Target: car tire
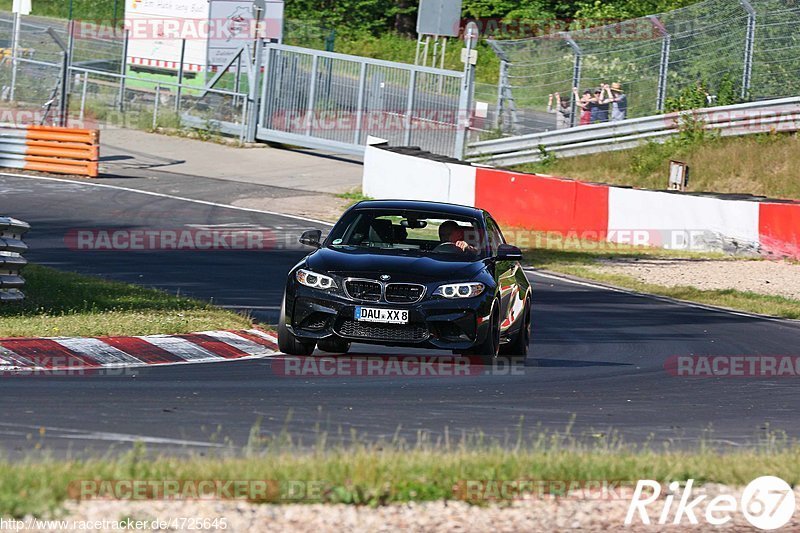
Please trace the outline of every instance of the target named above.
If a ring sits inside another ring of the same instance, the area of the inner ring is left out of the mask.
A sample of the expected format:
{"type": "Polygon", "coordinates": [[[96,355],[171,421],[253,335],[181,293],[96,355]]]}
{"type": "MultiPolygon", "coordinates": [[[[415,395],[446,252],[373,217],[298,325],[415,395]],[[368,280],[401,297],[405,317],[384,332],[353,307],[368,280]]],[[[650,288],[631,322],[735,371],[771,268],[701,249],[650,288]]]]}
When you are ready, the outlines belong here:
{"type": "Polygon", "coordinates": [[[529,349],[531,334],[531,300],[527,298],[524,306],[522,327],[515,335],[512,341],[505,345],[501,346],[500,353],[512,360],[519,359],[523,360],[527,357],[529,349]]]}
{"type": "Polygon", "coordinates": [[[312,340],[304,340],[299,338],[290,332],[286,326],[285,321],[285,295],[281,306],[278,330],[278,345],[281,352],[288,355],[305,356],[311,355],[314,351],[316,346],[316,342],[312,340]]]}
{"type": "Polygon", "coordinates": [[[338,337],[329,337],[324,339],[320,339],[317,343],[317,347],[321,350],[329,353],[346,354],[349,350],[351,346],[351,342],[345,340],[338,337]]]}
{"type": "Polygon", "coordinates": [[[492,365],[496,363],[499,355],[500,339],[499,310],[499,301],[493,307],[489,329],[486,338],[482,343],[471,348],[465,351],[465,354],[479,357],[481,365],[492,365]]]}

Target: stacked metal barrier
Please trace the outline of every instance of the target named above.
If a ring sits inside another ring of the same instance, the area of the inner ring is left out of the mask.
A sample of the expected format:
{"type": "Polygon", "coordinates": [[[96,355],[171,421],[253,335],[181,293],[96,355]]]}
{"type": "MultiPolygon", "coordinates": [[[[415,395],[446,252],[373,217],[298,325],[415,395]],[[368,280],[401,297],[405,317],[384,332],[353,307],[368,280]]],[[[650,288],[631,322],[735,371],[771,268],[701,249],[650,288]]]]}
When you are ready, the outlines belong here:
{"type": "Polygon", "coordinates": [[[29,249],[22,239],[30,228],[28,223],[9,217],[0,217],[0,302],[15,301],[24,299],[24,294],[21,290],[26,280],[21,275],[21,271],[28,262],[22,255],[29,249]]]}
{"type": "Polygon", "coordinates": [[[99,131],[95,130],[42,126],[13,126],[0,124],[0,167],[46,172],[97,177],[99,173],[99,131]]]}

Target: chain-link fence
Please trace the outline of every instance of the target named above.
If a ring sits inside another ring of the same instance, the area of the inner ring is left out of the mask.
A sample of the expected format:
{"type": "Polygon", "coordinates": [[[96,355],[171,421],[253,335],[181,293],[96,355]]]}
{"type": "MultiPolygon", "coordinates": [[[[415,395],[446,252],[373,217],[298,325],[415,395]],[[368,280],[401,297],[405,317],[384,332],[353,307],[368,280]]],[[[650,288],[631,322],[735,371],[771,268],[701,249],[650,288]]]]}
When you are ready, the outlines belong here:
{"type": "Polygon", "coordinates": [[[160,127],[178,128],[185,126],[242,136],[245,130],[247,83],[235,83],[235,73],[221,84],[238,90],[216,89],[205,91],[200,83],[179,83],[142,77],[129,71],[124,59],[127,35],[124,31],[111,28],[87,28],[84,23],[70,32],[70,23],[64,20],[31,16],[20,16],[17,23],[13,14],[0,12],[0,98],[10,103],[6,108],[11,114],[4,119],[18,123],[53,124],[60,122],[59,110],[63,95],[69,102],[67,117],[71,124],[95,127],[100,124],[145,129],[160,127]],[[68,75],[64,75],[65,56],[69,57],[68,75]],[[16,41],[16,66],[12,48],[16,41]],[[66,92],[61,91],[62,80],[66,81],[66,92]]]}
{"type": "Polygon", "coordinates": [[[578,104],[586,89],[592,93],[603,84],[620,83],[627,98],[627,118],[649,116],[680,105],[680,99],[691,93],[705,94],[708,105],[731,104],[741,101],[797,95],[800,90],[800,35],[797,30],[800,19],[800,3],[793,0],[708,0],[676,10],[608,25],[516,40],[493,40],[489,42],[503,62],[500,85],[502,116],[498,122],[506,133],[525,134],[555,129],[556,115],[546,112],[549,95],[556,93],[569,102],[571,126],[580,124],[581,109],[578,104]]]}
{"type": "MultiPolygon", "coordinates": [[[[414,145],[437,153],[462,157],[466,139],[465,110],[470,102],[463,73],[276,44],[267,46],[260,65],[250,64],[259,53],[245,42],[225,72],[203,62],[187,70],[186,61],[131,62],[127,31],[101,27],[86,28],[86,23],[0,13],[0,45],[17,43],[15,61],[9,49],[0,65],[1,98],[16,110],[24,108],[54,110],[25,117],[32,123],[52,123],[65,115],[75,125],[93,126],[99,124],[145,129],[188,127],[250,139],[259,139],[361,154],[369,136],[384,138],[394,145],[414,145]],[[68,108],[66,115],[57,112],[68,108]]],[[[316,26],[299,26],[289,22],[287,36],[289,41],[330,48],[334,35],[316,26]]],[[[186,40],[176,48],[186,51],[186,40]]]]}

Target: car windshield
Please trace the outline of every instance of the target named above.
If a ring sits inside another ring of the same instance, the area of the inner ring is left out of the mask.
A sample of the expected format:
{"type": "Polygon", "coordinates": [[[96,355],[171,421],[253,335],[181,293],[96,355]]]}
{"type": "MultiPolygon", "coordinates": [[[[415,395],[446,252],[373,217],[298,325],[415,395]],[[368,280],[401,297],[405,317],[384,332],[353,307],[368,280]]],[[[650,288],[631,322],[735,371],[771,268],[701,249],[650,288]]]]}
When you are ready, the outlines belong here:
{"type": "Polygon", "coordinates": [[[381,250],[393,250],[421,254],[477,257],[484,253],[485,233],[477,219],[440,213],[404,210],[361,209],[352,211],[337,223],[327,240],[327,245],[332,248],[367,248],[381,250]]]}

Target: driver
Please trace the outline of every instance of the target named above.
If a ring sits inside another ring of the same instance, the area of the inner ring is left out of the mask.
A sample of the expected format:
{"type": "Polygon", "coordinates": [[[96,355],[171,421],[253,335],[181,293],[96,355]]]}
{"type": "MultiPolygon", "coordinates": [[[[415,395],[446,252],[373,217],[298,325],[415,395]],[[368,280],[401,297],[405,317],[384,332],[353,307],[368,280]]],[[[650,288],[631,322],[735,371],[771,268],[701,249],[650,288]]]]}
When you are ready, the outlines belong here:
{"type": "Polygon", "coordinates": [[[463,227],[459,226],[457,222],[449,220],[442,223],[439,228],[439,237],[442,243],[451,243],[463,252],[477,253],[477,249],[469,244],[465,240],[465,231],[463,227]]]}

